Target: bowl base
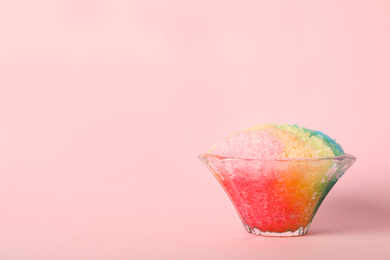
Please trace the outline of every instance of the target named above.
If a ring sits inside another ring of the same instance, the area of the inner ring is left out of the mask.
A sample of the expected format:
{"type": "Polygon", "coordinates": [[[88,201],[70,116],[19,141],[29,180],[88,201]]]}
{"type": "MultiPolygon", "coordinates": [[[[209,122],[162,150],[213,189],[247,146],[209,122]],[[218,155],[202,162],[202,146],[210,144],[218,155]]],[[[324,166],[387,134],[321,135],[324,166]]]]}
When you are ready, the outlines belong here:
{"type": "Polygon", "coordinates": [[[310,224],[305,228],[301,227],[298,229],[294,231],[276,232],[266,231],[262,231],[259,229],[255,227],[252,229],[249,225],[245,224],[244,225],[244,226],[248,233],[254,234],[255,235],[264,236],[279,237],[283,237],[300,236],[306,234],[309,228],[310,224]]]}

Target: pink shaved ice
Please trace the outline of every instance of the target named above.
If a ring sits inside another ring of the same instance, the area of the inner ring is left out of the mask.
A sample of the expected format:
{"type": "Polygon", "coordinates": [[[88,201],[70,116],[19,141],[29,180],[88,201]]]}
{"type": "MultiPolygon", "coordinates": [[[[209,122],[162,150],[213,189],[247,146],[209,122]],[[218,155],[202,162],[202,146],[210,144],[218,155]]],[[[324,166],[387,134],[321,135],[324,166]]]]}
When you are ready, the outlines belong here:
{"type": "Polygon", "coordinates": [[[284,146],[282,142],[278,137],[273,134],[271,129],[263,129],[265,130],[257,131],[254,130],[250,131],[239,131],[232,134],[217,141],[217,142],[210,151],[210,153],[223,156],[234,156],[246,158],[257,158],[261,157],[263,158],[278,157],[283,150],[284,146]]]}

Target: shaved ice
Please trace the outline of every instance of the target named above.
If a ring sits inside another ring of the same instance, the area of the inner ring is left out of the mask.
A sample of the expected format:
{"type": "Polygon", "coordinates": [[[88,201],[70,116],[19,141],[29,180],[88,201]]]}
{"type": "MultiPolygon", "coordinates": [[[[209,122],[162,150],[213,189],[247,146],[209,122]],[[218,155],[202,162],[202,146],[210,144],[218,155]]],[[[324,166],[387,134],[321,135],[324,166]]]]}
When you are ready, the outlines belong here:
{"type": "Polygon", "coordinates": [[[258,158],[302,158],[329,157],[343,155],[344,152],[339,144],[328,136],[319,131],[311,130],[297,125],[281,124],[264,124],[250,128],[235,132],[219,140],[209,151],[209,153],[224,156],[230,156],[255,159],[258,158]]]}
{"type": "Polygon", "coordinates": [[[208,152],[199,156],[221,184],[233,203],[247,231],[254,234],[272,236],[295,236],[305,234],[315,214],[325,197],[336,182],[354,162],[356,158],[350,155],[346,155],[340,145],[333,139],[319,131],[312,130],[296,125],[270,123],[261,125],[235,132],[218,140],[208,152]]]}

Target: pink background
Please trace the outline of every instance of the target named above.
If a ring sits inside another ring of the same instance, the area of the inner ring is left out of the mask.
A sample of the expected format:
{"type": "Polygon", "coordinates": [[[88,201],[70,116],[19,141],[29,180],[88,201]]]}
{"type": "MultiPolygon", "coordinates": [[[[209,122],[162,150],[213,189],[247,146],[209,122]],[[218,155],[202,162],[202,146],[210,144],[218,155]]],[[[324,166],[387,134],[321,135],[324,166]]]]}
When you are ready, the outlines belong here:
{"type": "Polygon", "coordinates": [[[279,1],[173,0],[158,1],[77,0],[0,1],[0,260],[126,259],[301,259],[389,259],[390,251],[389,155],[390,137],[390,1],[371,0],[361,1],[279,1]],[[198,160],[197,155],[207,150],[216,139],[232,131],[266,122],[295,123],[323,131],[338,140],[347,152],[357,156],[358,160],[331,192],[320,209],[307,236],[295,238],[276,238],[258,237],[247,234],[227,196],[214,178],[198,160]]]}

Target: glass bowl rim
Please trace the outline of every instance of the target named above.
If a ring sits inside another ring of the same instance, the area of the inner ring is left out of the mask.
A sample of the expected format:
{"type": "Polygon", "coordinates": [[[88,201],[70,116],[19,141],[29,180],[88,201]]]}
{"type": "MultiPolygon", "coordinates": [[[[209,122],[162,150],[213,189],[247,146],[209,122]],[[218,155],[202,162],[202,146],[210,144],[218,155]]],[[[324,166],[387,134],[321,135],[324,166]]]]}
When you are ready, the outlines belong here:
{"type": "Polygon", "coordinates": [[[209,158],[211,157],[216,158],[222,160],[235,160],[256,161],[318,161],[329,160],[342,161],[346,159],[355,160],[356,160],[356,156],[349,154],[345,154],[337,156],[325,157],[318,157],[296,158],[285,158],[275,157],[253,158],[237,157],[233,156],[225,156],[208,153],[204,153],[197,156],[201,160],[203,160],[203,158],[209,158]]]}

